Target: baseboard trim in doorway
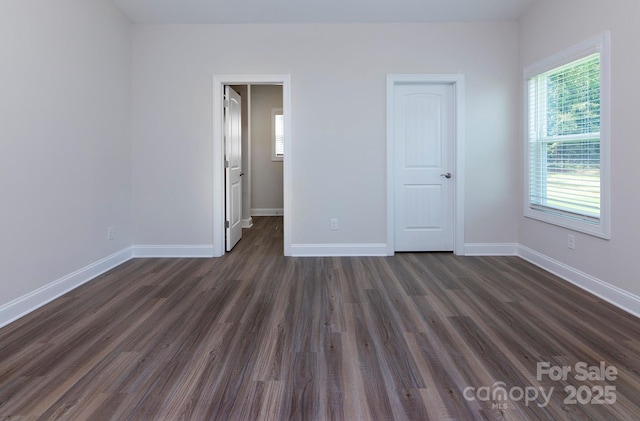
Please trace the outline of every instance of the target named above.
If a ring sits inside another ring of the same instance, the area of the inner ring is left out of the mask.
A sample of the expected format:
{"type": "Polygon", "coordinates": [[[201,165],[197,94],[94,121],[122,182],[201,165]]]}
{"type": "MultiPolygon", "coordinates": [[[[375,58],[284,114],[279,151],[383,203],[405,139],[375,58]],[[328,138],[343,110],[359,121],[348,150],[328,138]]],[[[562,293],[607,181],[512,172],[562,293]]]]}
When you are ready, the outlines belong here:
{"type": "Polygon", "coordinates": [[[252,218],[250,216],[249,218],[241,220],[241,224],[242,228],[252,228],[253,224],[252,218]]]}
{"type": "Polygon", "coordinates": [[[295,244],[291,246],[292,252],[292,256],[297,257],[323,257],[346,256],[387,256],[387,243],[369,243],[355,244],[345,243],[343,244],[295,244]]]}
{"type": "Polygon", "coordinates": [[[251,216],[283,216],[284,214],[284,209],[282,208],[252,208],[251,211],[251,216]]]}
{"type": "Polygon", "coordinates": [[[128,247],[122,250],[88,265],[84,267],[47,284],[12,301],[0,306],[0,328],[34,311],[70,291],[86,283],[133,258],[132,247],[128,247]]]}

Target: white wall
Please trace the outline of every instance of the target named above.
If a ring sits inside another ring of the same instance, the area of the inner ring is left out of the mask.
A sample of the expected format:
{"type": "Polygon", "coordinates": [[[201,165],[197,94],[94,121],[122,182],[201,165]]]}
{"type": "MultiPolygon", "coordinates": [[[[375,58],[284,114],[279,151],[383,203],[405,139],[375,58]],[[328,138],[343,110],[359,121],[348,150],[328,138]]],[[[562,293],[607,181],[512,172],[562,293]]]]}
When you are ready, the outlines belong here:
{"type": "Polygon", "coordinates": [[[523,67],[571,46],[603,31],[610,30],[612,53],[611,65],[612,77],[611,161],[612,181],[612,233],[609,241],[577,233],[575,251],[567,249],[568,230],[525,218],[520,216],[519,242],[526,247],[605,282],[640,296],[640,284],[637,279],[640,271],[637,243],[640,232],[640,221],[638,217],[640,205],[640,190],[637,186],[637,161],[640,156],[639,125],[637,99],[640,95],[640,85],[636,82],[640,71],[640,56],[637,44],[640,39],[640,3],[636,0],[562,0],[538,0],[522,20],[520,27],[521,49],[521,63],[523,67]]]}
{"type": "Polygon", "coordinates": [[[212,195],[212,74],[290,74],[292,79],[292,143],[293,211],[292,242],[296,244],[348,243],[386,243],[386,75],[390,73],[465,73],[467,93],[466,142],[466,241],[470,243],[516,243],[517,237],[519,174],[518,32],[516,23],[453,24],[261,25],[133,25],[133,200],[134,244],[212,244],[212,195]],[[329,218],[340,219],[340,231],[329,231],[329,218]]]}
{"type": "Polygon", "coordinates": [[[251,173],[252,189],[251,205],[252,209],[280,209],[284,208],[283,195],[283,161],[272,161],[272,108],[283,108],[282,86],[274,85],[252,85],[251,90],[251,173]]]}
{"type": "Polygon", "coordinates": [[[129,23],[109,0],[30,0],[3,0],[0,4],[0,232],[2,236],[0,243],[0,307],[47,284],[131,245],[130,190],[131,147],[130,130],[131,36],[129,23]],[[115,227],[116,239],[107,242],[107,228],[110,224],[115,227]]]}

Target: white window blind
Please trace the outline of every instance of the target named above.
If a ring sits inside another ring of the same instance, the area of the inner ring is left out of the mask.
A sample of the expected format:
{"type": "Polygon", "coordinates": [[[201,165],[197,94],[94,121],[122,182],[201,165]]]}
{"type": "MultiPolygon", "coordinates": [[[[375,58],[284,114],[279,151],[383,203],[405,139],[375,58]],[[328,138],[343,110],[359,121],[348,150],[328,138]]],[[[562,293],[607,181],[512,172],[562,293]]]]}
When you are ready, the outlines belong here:
{"type": "Polygon", "coordinates": [[[282,114],[276,114],[274,118],[275,142],[275,153],[276,157],[284,157],[284,118],[282,114]]]}
{"type": "Polygon", "coordinates": [[[271,149],[272,161],[283,161],[284,153],[284,119],[283,110],[280,108],[272,108],[271,113],[271,121],[272,125],[271,136],[271,149]]]}
{"type": "Polygon", "coordinates": [[[601,183],[600,112],[601,82],[600,53],[595,53],[532,77],[528,78],[528,100],[529,188],[529,205],[531,209],[559,215],[598,225],[601,215],[601,183]]]}

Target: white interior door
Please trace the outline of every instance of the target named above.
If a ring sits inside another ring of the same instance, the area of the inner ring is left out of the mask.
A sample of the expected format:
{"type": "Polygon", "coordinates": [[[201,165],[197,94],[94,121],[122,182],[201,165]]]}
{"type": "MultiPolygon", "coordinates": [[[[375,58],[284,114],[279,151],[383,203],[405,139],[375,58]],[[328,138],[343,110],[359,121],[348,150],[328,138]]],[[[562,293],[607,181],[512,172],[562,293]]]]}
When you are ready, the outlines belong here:
{"type": "Polygon", "coordinates": [[[225,179],[226,219],[225,223],[226,227],[226,250],[230,251],[242,237],[242,225],[241,221],[242,203],[242,174],[241,121],[241,99],[239,94],[228,86],[225,86],[225,102],[224,106],[225,126],[225,179]]]}
{"type": "Polygon", "coordinates": [[[394,85],[394,188],[395,194],[394,223],[395,235],[394,242],[396,251],[453,251],[454,245],[454,132],[454,117],[453,84],[408,83],[394,85]]]}

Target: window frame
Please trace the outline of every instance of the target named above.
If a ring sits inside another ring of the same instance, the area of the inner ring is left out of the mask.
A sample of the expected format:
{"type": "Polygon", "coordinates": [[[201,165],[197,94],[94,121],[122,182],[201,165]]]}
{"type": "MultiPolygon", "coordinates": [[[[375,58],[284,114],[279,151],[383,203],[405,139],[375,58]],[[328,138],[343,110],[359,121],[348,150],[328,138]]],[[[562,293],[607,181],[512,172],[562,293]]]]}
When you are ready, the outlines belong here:
{"type": "MultiPolygon", "coordinates": [[[[271,111],[271,161],[283,161],[284,155],[284,150],[282,156],[276,154],[276,149],[276,115],[282,115],[284,120],[284,114],[282,108],[272,108],[271,111]]],[[[283,140],[283,149],[284,147],[284,138],[283,140]]],[[[283,126],[284,128],[284,121],[283,126]]]]}
{"type": "Polygon", "coordinates": [[[610,118],[610,32],[606,32],[591,38],[524,68],[523,101],[524,118],[523,122],[524,136],[524,193],[523,204],[525,217],[533,219],[609,240],[611,235],[610,218],[610,118]],[[561,67],[586,57],[595,53],[600,53],[600,215],[599,219],[592,221],[559,211],[555,211],[532,206],[530,199],[531,195],[530,164],[531,164],[529,135],[530,131],[529,88],[529,82],[531,78],[561,67]]]}

